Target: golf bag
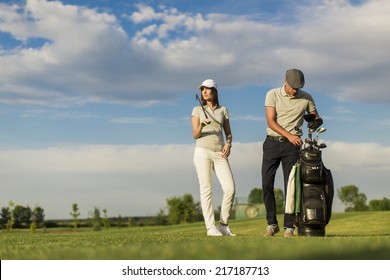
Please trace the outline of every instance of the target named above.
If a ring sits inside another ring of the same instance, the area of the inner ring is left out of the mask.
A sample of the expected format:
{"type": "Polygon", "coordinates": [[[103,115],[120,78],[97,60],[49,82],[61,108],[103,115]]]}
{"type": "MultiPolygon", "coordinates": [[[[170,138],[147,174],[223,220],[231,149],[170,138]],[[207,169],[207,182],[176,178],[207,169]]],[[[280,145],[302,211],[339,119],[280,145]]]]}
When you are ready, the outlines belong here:
{"type": "Polygon", "coordinates": [[[322,153],[320,149],[326,147],[326,144],[318,145],[317,140],[313,140],[311,137],[311,133],[309,133],[309,137],[306,141],[307,145],[300,151],[299,162],[299,171],[300,181],[297,186],[298,190],[296,192],[300,197],[296,199],[300,200],[296,211],[296,225],[298,229],[298,235],[309,236],[325,236],[325,228],[331,218],[332,210],[332,205],[334,193],[334,185],[331,171],[325,167],[322,161],[322,153]]]}
{"type": "Polygon", "coordinates": [[[300,152],[300,171],[301,183],[300,202],[301,200],[300,210],[297,214],[297,220],[298,234],[302,235],[325,236],[325,228],[331,218],[334,189],[333,180],[331,171],[324,166],[321,157],[321,151],[309,151],[305,149],[300,152]]]}

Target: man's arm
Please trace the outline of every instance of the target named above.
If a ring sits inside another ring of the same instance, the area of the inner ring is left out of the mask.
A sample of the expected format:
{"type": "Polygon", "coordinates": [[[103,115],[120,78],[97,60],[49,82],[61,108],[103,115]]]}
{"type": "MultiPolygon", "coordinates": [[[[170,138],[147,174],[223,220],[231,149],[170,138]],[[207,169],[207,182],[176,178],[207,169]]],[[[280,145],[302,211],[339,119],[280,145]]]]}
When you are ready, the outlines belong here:
{"type": "Polygon", "coordinates": [[[287,138],[289,141],[295,145],[299,146],[303,144],[303,143],[300,137],[296,135],[292,134],[287,131],[276,122],[276,112],[275,107],[267,106],[265,107],[266,113],[266,118],[268,126],[271,129],[282,136],[287,138]]]}
{"type": "Polygon", "coordinates": [[[316,119],[320,118],[320,117],[317,111],[318,110],[313,110],[315,111],[311,111],[310,114],[312,114],[316,116],[315,120],[316,119]]]}

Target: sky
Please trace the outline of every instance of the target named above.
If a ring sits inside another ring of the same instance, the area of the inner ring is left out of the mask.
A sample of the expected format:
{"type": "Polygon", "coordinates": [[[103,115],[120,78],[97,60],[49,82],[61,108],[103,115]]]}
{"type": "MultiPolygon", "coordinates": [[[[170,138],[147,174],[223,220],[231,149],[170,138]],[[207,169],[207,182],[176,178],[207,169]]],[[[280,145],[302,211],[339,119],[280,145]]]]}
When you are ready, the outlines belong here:
{"type": "MultiPolygon", "coordinates": [[[[335,186],[334,211],[343,211],[344,207],[337,197],[337,188],[355,184],[368,200],[389,198],[390,150],[389,140],[390,128],[388,83],[390,75],[390,0],[279,0],[213,1],[147,0],[143,1],[75,0],[52,1],[42,0],[0,1],[0,207],[7,207],[10,200],[17,205],[44,208],[46,219],[69,219],[73,202],[78,204],[83,219],[95,208],[106,209],[109,216],[140,216],[155,215],[167,206],[166,199],[189,193],[199,202],[198,183],[192,159],[195,144],[191,130],[191,109],[198,104],[195,98],[198,86],[204,79],[213,78],[218,84],[220,103],[228,108],[233,136],[233,143],[230,161],[236,184],[236,197],[246,198],[252,189],[261,187],[262,144],[266,128],[264,102],[266,91],[284,84],[285,70],[292,68],[302,69],[306,79],[304,90],[312,95],[327,130],[319,138],[329,146],[323,152],[323,161],[333,174],[335,186]]],[[[214,209],[221,204],[221,187],[214,176],[214,209]]],[[[280,170],[274,187],[283,188],[280,170]]]]}

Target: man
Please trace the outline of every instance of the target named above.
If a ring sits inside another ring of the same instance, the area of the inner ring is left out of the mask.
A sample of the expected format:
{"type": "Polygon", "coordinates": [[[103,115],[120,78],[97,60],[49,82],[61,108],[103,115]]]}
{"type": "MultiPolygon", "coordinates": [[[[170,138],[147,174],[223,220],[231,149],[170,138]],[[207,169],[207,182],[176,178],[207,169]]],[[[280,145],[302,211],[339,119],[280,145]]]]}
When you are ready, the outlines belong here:
{"type": "MultiPolygon", "coordinates": [[[[267,125],[267,137],[263,144],[262,181],[263,196],[266,210],[267,227],[264,236],[268,237],[272,236],[280,231],[276,215],[276,207],[274,189],[275,174],[281,162],[282,163],[284,182],[284,191],[286,193],[289,174],[293,165],[298,161],[300,147],[303,143],[299,132],[295,127],[301,127],[304,121],[303,116],[307,113],[314,114],[315,118],[312,122],[308,123],[308,127],[314,129],[320,126],[323,122],[318,113],[313,99],[311,95],[301,89],[305,83],[304,74],[299,69],[289,69],[286,73],[284,86],[270,90],[267,94],[265,100],[265,106],[267,125]]],[[[294,237],[294,216],[291,214],[284,214],[284,237],[294,237]]]]}

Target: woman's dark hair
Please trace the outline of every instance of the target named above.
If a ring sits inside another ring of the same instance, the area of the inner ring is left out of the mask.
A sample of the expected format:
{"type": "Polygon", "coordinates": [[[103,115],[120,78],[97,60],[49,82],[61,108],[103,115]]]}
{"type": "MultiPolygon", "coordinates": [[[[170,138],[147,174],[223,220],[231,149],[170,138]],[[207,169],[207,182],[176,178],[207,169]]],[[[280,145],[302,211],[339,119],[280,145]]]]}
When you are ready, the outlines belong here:
{"type": "MultiPolygon", "coordinates": [[[[217,106],[218,107],[220,106],[218,96],[218,92],[216,88],[215,90],[214,86],[212,89],[211,87],[211,91],[213,98],[213,100],[217,106]]],[[[207,104],[205,100],[204,101],[203,96],[204,95],[200,94],[200,99],[203,106],[205,106],[207,104]]],[[[203,87],[200,89],[202,92],[203,87]]]]}

